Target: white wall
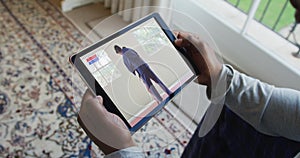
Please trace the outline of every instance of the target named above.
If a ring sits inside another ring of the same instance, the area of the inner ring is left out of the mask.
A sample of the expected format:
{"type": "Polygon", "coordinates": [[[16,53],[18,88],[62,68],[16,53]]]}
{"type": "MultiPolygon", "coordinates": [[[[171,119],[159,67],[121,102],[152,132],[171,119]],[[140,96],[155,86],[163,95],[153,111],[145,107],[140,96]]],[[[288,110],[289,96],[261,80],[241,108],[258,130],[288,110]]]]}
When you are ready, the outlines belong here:
{"type": "Polygon", "coordinates": [[[78,7],[91,3],[94,3],[102,1],[103,0],[63,0],[61,3],[62,11],[65,12],[70,11],[75,8],[78,7]]]}

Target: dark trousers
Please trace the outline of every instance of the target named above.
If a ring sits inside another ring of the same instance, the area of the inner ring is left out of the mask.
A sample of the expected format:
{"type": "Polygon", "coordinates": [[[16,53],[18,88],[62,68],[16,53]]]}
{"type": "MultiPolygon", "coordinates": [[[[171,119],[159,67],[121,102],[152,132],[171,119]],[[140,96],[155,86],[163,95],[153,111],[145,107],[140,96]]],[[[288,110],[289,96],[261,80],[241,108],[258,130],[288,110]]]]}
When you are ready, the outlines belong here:
{"type": "MultiPolygon", "coordinates": [[[[135,70],[138,72],[139,76],[143,81],[148,91],[153,95],[155,95],[156,98],[160,98],[160,97],[157,91],[153,85],[152,80],[158,84],[162,89],[164,91],[169,95],[171,94],[171,92],[159,78],[154,73],[147,64],[145,64],[140,66],[135,70]]],[[[159,99],[160,101],[162,100],[160,99],[159,99]]]]}
{"type": "Polygon", "coordinates": [[[293,141],[282,137],[274,137],[263,134],[257,131],[251,126],[230,110],[225,106],[224,107],[221,114],[217,122],[214,126],[212,130],[205,136],[201,138],[198,137],[198,133],[199,127],[195,132],[181,157],[186,158],[195,158],[199,157],[204,158],[291,158],[295,157],[300,150],[300,142],[293,141]]]}

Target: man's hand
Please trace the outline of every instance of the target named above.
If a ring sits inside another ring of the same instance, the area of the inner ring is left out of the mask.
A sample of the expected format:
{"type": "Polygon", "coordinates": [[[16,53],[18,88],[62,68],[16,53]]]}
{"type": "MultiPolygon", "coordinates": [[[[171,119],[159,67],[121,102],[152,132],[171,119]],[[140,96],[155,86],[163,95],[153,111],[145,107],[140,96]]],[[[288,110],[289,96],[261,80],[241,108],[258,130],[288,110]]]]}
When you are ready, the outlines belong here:
{"type": "Polygon", "coordinates": [[[135,146],[130,133],[124,122],[116,115],[111,113],[107,111],[103,105],[102,97],[99,96],[95,97],[93,95],[88,89],[84,95],[82,101],[81,108],[78,117],[78,121],[80,125],[91,139],[105,154],[109,154],[120,149],[129,148],[127,147],[135,146]]]}
{"type": "Polygon", "coordinates": [[[218,79],[222,69],[222,65],[220,61],[218,60],[214,51],[208,44],[204,42],[197,36],[190,33],[182,32],[175,32],[175,36],[178,38],[174,41],[176,46],[185,48],[187,52],[186,52],[188,56],[189,56],[191,60],[190,62],[193,62],[196,66],[199,71],[198,79],[198,83],[200,84],[207,85],[208,87],[208,94],[210,94],[212,86],[216,81],[218,79]]]}

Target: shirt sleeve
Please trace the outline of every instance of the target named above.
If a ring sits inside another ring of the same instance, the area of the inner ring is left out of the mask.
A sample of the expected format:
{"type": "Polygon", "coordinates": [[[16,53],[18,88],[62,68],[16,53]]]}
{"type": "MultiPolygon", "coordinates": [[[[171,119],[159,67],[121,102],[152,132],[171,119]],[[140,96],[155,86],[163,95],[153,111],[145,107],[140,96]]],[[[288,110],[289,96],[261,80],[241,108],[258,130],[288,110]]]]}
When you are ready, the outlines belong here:
{"type": "Polygon", "coordinates": [[[144,158],[145,156],[143,152],[142,153],[142,149],[136,146],[132,146],[134,147],[130,147],[116,151],[110,154],[105,156],[104,158],[144,158]]]}
{"type": "Polygon", "coordinates": [[[253,78],[234,70],[232,67],[228,66],[227,69],[230,69],[233,74],[229,88],[226,94],[225,105],[230,109],[255,128],[262,133],[274,136],[282,136],[296,141],[300,141],[300,92],[295,90],[284,88],[277,88],[273,86],[253,78]]]}

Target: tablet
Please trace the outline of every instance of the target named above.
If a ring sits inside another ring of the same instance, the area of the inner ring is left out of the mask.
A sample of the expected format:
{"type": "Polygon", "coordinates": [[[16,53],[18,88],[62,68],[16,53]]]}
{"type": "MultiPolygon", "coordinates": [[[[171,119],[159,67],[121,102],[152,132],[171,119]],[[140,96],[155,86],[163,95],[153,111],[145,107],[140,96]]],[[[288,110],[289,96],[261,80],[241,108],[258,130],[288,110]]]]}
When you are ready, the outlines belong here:
{"type": "Polygon", "coordinates": [[[194,67],[190,64],[181,49],[176,48],[173,44],[175,37],[158,13],[153,13],[120,30],[106,38],[78,52],[70,57],[70,61],[74,66],[89,88],[95,95],[101,95],[103,98],[103,104],[107,110],[119,116],[125,123],[131,132],[135,132],[154,116],[160,110],[176,95],[180,92],[183,87],[195,78],[196,73],[194,67]]]}

